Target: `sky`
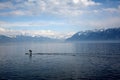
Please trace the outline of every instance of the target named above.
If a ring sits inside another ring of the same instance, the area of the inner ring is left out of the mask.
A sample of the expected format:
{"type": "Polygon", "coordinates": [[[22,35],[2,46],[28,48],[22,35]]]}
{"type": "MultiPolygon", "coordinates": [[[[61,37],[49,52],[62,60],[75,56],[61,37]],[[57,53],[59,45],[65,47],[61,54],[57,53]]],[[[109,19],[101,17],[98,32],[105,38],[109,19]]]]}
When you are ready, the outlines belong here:
{"type": "Polygon", "coordinates": [[[120,27],[120,0],[0,0],[0,35],[4,35],[13,37],[17,35],[37,36],[41,36],[53,38],[63,39],[67,38],[71,36],[75,33],[81,31],[91,30],[98,29],[103,29],[120,27]]]}

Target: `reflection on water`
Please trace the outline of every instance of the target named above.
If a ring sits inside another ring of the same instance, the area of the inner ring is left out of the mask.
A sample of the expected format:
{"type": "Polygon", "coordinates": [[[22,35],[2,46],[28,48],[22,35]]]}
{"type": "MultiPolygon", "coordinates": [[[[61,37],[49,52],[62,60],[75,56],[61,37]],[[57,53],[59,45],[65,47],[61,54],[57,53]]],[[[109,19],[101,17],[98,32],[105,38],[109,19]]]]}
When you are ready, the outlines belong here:
{"type": "Polygon", "coordinates": [[[9,80],[119,80],[120,78],[120,43],[6,43],[4,44],[0,44],[0,65],[3,65],[1,66],[0,67],[0,79],[9,80]],[[32,55],[24,54],[30,49],[32,49],[33,52],[32,55]]]}
{"type": "Polygon", "coordinates": [[[32,54],[29,54],[29,59],[32,60],[32,54]]]}

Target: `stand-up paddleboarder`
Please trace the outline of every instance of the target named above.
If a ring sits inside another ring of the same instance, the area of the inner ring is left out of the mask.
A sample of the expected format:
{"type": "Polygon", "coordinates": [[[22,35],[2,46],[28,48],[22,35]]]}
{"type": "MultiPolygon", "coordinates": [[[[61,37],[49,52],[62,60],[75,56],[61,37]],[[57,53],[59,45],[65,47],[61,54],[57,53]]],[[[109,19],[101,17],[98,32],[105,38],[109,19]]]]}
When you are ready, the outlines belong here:
{"type": "Polygon", "coordinates": [[[30,54],[31,57],[32,55],[32,50],[29,50],[30,54]]]}

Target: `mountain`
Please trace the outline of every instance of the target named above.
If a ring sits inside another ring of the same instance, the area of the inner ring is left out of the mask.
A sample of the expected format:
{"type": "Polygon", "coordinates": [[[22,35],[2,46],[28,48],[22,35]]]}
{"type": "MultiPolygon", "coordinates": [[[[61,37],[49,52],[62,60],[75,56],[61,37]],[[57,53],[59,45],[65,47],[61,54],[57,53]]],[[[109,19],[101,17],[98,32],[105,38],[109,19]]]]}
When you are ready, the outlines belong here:
{"type": "Polygon", "coordinates": [[[43,41],[41,42],[50,41],[55,41],[55,39],[47,38],[49,37],[36,36],[35,37],[29,36],[17,35],[19,36],[14,37],[10,38],[12,37],[3,36],[5,35],[0,35],[0,42],[39,42],[43,41]]]}
{"type": "Polygon", "coordinates": [[[92,31],[79,32],[75,34],[71,37],[65,40],[68,41],[88,41],[88,40],[92,41],[93,39],[93,41],[106,40],[120,40],[120,28],[111,28],[109,29],[95,30],[94,31],[90,30],[92,31]]]}
{"type": "MultiPolygon", "coordinates": [[[[95,30],[83,31],[85,32],[82,31],[78,32],[71,37],[65,40],[68,41],[98,41],[107,40],[105,41],[110,40],[115,40],[119,41],[120,39],[120,28],[112,28],[108,29],[95,30]]],[[[18,35],[15,37],[9,37],[4,35],[0,35],[0,42],[50,42],[61,41],[59,40],[46,37],[38,36],[33,36],[35,37],[30,36],[18,35]]]]}
{"type": "Polygon", "coordinates": [[[41,37],[37,36],[34,37],[30,36],[24,36],[20,35],[22,36],[16,36],[13,40],[13,41],[18,42],[26,42],[26,41],[30,42],[34,41],[32,42],[37,41],[51,41],[53,39],[49,38],[40,36],[41,37]]]}
{"type": "Polygon", "coordinates": [[[9,40],[9,43],[12,39],[12,38],[2,35],[0,35],[0,42],[8,42],[9,40]]]}

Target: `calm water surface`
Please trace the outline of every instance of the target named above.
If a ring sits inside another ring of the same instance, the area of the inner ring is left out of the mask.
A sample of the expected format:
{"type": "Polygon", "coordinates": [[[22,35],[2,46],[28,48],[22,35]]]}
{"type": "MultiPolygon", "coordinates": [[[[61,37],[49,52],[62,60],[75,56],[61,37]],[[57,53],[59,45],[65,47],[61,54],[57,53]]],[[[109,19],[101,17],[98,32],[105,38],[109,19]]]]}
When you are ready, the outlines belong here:
{"type": "Polygon", "coordinates": [[[35,42],[37,43],[0,43],[0,80],[120,80],[120,43],[115,42],[117,43],[107,42],[109,43],[103,42],[92,42],[70,43],[39,43],[35,42]],[[33,55],[32,56],[26,55],[24,54],[27,53],[29,49],[32,49],[33,53],[33,55]],[[48,53],[52,55],[45,55],[35,54],[37,53],[48,53]],[[55,55],[51,53],[56,53],[60,54],[65,53],[64,55],[55,55]],[[68,54],[73,54],[71,55],[66,55],[68,54]]]}

